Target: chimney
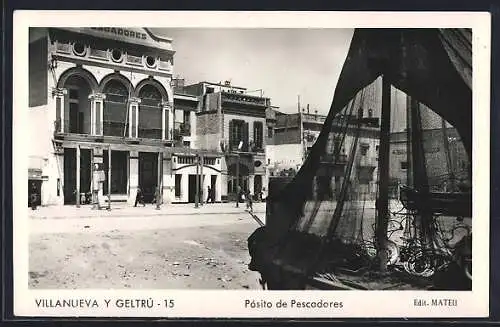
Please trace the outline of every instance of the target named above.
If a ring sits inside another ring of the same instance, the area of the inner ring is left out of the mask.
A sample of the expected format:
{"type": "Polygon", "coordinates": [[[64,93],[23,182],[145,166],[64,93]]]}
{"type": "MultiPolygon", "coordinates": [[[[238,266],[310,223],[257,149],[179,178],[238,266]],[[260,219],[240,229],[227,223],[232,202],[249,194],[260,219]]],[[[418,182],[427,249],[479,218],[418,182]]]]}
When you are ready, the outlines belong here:
{"type": "Polygon", "coordinates": [[[318,115],[318,110],[315,110],[315,118],[317,121],[318,115]]]}
{"type": "Polygon", "coordinates": [[[307,114],[311,113],[310,112],[310,108],[308,103],[307,105],[307,114]]]}

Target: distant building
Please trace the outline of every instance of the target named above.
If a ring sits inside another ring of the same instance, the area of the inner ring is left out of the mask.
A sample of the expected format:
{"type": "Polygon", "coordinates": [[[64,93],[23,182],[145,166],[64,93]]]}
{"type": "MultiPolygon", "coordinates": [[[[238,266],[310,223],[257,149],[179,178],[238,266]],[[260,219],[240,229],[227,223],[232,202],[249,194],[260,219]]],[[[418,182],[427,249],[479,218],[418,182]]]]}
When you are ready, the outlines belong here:
{"type": "MultiPolygon", "coordinates": [[[[443,191],[445,186],[449,181],[452,175],[456,181],[468,180],[468,156],[457,132],[455,128],[447,127],[445,137],[442,128],[423,129],[422,136],[424,148],[426,172],[428,176],[428,183],[432,189],[439,191],[443,191]],[[448,143],[447,150],[444,142],[448,143]]],[[[393,184],[400,183],[398,184],[408,185],[408,173],[412,171],[411,166],[411,162],[408,162],[407,141],[407,132],[391,133],[390,150],[390,177],[393,184]]]]}
{"type": "MultiPolygon", "coordinates": [[[[301,113],[287,114],[275,111],[276,122],[274,129],[274,137],[271,144],[267,146],[266,151],[269,159],[268,164],[270,176],[288,175],[299,170],[317,139],[323,127],[326,116],[320,115],[316,112],[312,114],[304,109],[301,113]]],[[[358,152],[352,174],[352,186],[362,185],[367,193],[375,194],[376,190],[376,180],[378,164],[379,132],[379,119],[373,116],[372,111],[368,111],[364,114],[365,119],[360,132],[358,152]]],[[[335,188],[336,192],[340,191],[341,178],[344,176],[345,166],[347,162],[347,155],[354,139],[354,130],[348,130],[342,149],[340,139],[329,139],[327,143],[328,148],[324,158],[332,163],[334,153],[340,153],[340,157],[330,169],[334,169],[335,188]]],[[[332,130],[340,127],[337,118],[333,123],[332,130]]],[[[333,181],[324,181],[319,184],[328,185],[333,181]]],[[[356,119],[355,116],[348,119],[356,119]]]]}
{"type": "Polygon", "coordinates": [[[194,147],[208,151],[217,151],[221,153],[222,200],[235,198],[238,183],[244,189],[249,189],[252,194],[258,193],[267,182],[266,173],[266,157],[265,153],[268,128],[266,117],[266,112],[270,107],[270,99],[259,95],[252,94],[245,88],[232,85],[228,80],[224,83],[200,82],[195,84],[179,86],[179,92],[198,97],[199,101],[199,106],[193,128],[195,128],[194,147]]]}

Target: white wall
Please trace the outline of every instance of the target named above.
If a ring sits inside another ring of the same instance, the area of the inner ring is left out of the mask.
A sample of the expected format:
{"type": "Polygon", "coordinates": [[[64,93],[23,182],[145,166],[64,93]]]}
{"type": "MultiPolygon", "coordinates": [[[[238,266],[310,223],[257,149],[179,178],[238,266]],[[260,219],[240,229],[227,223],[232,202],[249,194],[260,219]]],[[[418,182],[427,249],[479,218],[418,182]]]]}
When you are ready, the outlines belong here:
{"type": "Polygon", "coordinates": [[[300,144],[284,144],[280,145],[266,145],[266,160],[269,159],[270,163],[269,167],[278,166],[284,168],[296,168],[297,165],[302,165],[302,161],[303,149],[300,144]]]}

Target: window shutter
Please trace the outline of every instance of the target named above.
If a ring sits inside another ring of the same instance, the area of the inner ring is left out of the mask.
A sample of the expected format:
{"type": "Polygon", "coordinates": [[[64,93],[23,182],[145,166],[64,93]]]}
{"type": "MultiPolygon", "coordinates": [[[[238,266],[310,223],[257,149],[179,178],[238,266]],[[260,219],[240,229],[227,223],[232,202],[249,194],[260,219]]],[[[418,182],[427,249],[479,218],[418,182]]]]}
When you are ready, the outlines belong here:
{"type": "Polygon", "coordinates": [[[243,127],[243,133],[242,137],[243,141],[243,151],[248,151],[249,139],[249,124],[246,122],[244,122],[243,127]]]}
{"type": "Polygon", "coordinates": [[[228,144],[229,149],[227,150],[232,150],[234,148],[233,145],[234,128],[234,124],[233,120],[230,120],[229,123],[228,144]]]}

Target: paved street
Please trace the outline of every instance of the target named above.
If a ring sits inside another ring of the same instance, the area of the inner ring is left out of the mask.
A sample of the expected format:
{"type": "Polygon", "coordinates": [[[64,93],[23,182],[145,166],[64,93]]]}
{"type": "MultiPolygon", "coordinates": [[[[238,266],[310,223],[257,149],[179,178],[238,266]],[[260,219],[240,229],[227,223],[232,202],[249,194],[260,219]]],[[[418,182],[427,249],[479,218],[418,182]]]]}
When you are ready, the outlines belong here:
{"type": "MultiPolygon", "coordinates": [[[[178,204],[164,207],[160,210],[155,210],[154,206],[133,208],[123,205],[116,206],[110,211],[95,211],[87,207],[77,208],[70,206],[40,208],[32,213],[30,221],[30,273],[29,286],[35,288],[125,288],[142,289],[146,288],[213,289],[259,289],[258,274],[248,270],[247,265],[250,259],[247,248],[247,238],[258,225],[246,211],[244,204],[237,208],[232,204],[211,204],[195,209],[193,205],[178,204]]],[[[257,215],[264,219],[265,205],[257,202],[254,208],[257,215]]]]}

